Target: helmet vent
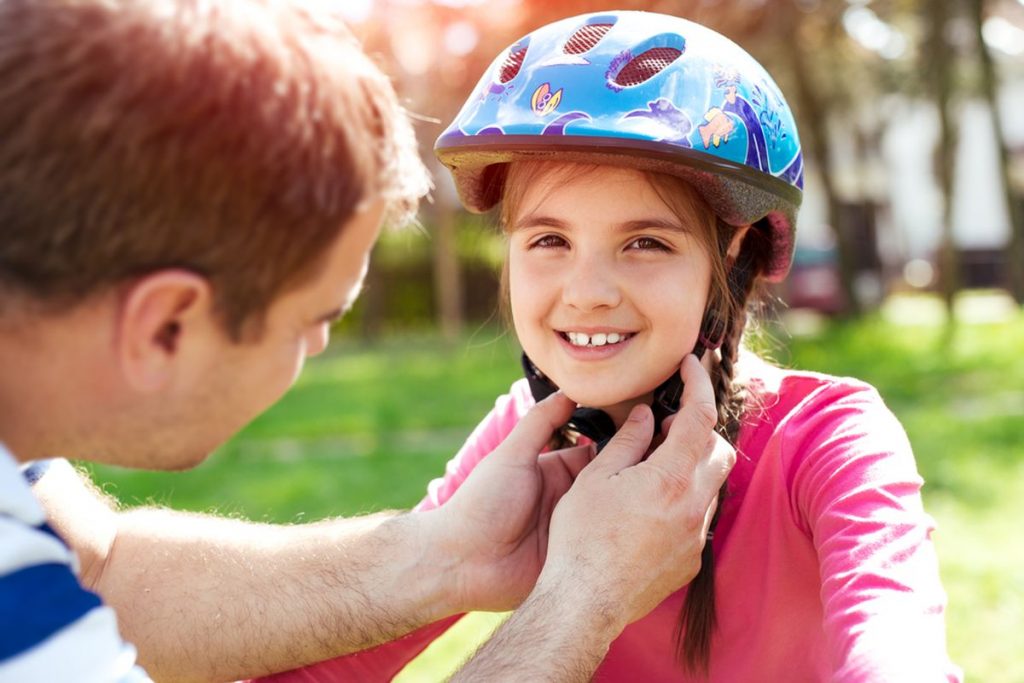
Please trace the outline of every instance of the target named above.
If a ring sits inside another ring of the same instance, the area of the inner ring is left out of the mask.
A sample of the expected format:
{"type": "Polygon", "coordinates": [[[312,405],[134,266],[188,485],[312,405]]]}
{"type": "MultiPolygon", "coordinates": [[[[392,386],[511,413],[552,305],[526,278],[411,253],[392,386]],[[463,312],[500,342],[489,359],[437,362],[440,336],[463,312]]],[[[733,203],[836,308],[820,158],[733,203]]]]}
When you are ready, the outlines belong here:
{"type": "Polygon", "coordinates": [[[582,26],[576,30],[563,47],[564,54],[582,54],[592,49],[614,25],[610,23],[596,23],[582,26]]]}
{"type": "Polygon", "coordinates": [[[659,73],[670,65],[682,55],[682,51],[676,48],[668,47],[656,47],[642,53],[627,63],[619,72],[614,80],[615,84],[622,87],[634,86],[643,83],[659,73]]]}
{"type": "Polygon", "coordinates": [[[526,55],[528,47],[523,45],[517,45],[512,48],[501,67],[500,72],[500,83],[504,84],[512,80],[519,73],[526,55]]]}

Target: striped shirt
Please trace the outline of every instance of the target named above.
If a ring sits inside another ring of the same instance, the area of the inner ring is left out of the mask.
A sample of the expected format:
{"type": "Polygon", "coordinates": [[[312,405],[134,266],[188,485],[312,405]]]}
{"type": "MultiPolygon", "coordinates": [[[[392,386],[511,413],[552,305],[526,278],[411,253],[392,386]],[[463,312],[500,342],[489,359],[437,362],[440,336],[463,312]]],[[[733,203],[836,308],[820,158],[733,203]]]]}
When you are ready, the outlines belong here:
{"type": "Polygon", "coordinates": [[[83,588],[77,579],[78,565],[75,555],[46,522],[45,514],[33,495],[19,466],[5,449],[0,445],[0,683],[62,682],[91,683],[110,682],[133,683],[151,680],[135,663],[135,649],[120,638],[114,611],[102,603],[97,595],[83,588]]]}

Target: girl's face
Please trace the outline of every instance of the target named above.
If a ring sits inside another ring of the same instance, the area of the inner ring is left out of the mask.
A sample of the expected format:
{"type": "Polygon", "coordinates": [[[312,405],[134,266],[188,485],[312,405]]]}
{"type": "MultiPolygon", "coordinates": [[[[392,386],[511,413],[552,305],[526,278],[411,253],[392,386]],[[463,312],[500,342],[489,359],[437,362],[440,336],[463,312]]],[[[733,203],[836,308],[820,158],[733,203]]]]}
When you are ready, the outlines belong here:
{"type": "Polygon", "coordinates": [[[707,299],[713,269],[696,220],[682,220],[661,198],[643,173],[630,169],[599,165],[573,174],[571,168],[538,174],[528,184],[507,225],[510,245],[508,272],[512,315],[520,343],[533,362],[572,399],[583,405],[604,408],[619,425],[633,404],[649,400],[653,390],[679,368],[682,358],[695,346],[707,299]]]}

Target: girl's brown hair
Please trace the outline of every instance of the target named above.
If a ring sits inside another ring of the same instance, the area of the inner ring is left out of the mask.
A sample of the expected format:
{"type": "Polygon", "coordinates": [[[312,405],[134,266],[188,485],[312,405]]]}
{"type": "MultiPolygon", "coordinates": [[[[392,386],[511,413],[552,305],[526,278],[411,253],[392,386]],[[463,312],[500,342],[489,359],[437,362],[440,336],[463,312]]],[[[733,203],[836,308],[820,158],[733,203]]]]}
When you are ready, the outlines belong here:
{"type": "MultiPolygon", "coordinates": [[[[651,171],[640,171],[669,209],[688,225],[697,228],[693,232],[710,258],[712,268],[707,307],[716,311],[725,328],[720,349],[721,360],[713,366],[712,379],[718,411],[717,432],[735,446],[739,434],[746,395],[745,386],[735,378],[735,365],[748,315],[747,310],[759,274],[764,271],[771,251],[766,233],[754,225],[745,235],[736,263],[728,263],[727,252],[738,229],[719,220],[697,191],[681,178],[651,171]]],[[[692,673],[706,673],[709,665],[711,637],[716,626],[713,543],[709,536],[702,553],[700,570],[688,587],[676,634],[678,660],[692,673]]],[[[566,181],[595,171],[599,165],[540,161],[521,161],[510,164],[505,174],[499,218],[503,231],[507,234],[522,209],[522,203],[529,185],[543,177],[553,188],[566,181]]],[[[506,260],[501,279],[501,304],[507,320],[509,295],[508,266],[506,260]]],[[[719,507],[712,522],[712,531],[727,492],[724,484],[719,495],[719,507]]],[[[573,436],[564,432],[559,435],[562,444],[571,441],[573,436]]]]}

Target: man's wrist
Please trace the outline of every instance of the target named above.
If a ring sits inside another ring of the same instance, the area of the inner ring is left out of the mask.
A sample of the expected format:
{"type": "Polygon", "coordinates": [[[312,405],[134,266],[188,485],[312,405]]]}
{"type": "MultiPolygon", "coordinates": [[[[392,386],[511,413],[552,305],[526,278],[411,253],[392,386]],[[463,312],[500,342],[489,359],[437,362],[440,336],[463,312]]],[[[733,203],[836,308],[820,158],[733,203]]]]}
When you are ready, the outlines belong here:
{"type": "Polygon", "coordinates": [[[546,569],[531,593],[516,612],[502,625],[494,636],[454,678],[452,682],[483,680],[555,680],[568,682],[589,681],[605,656],[611,643],[621,632],[625,624],[624,615],[617,614],[613,605],[589,591],[574,572],[546,569]]]}
{"type": "Polygon", "coordinates": [[[588,578],[586,562],[560,563],[549,558],[529,599],[539,599],[545,596],[556,598],[560,617],[570,622],[586,624],[597,640],[606,640],[610,642],[620,634],[628,623],[628,615],[623,612],[623,602],[592,577],[588,578]]]}
{"type": "Polygon", "coordinates": [[[454,614],[470,610],[474,606],[463,604],[460,573],[464,566],[464,559],[451,541],[450,525],[441,508],[427,511],[410,513],[406,516],[410,525],[408,532],[414,536],[411,542],[415,544],[417,575],[422,584],[422,591],[424,598],[424,608],[429,614],[429,621],[435,621],[454,614]]]}

